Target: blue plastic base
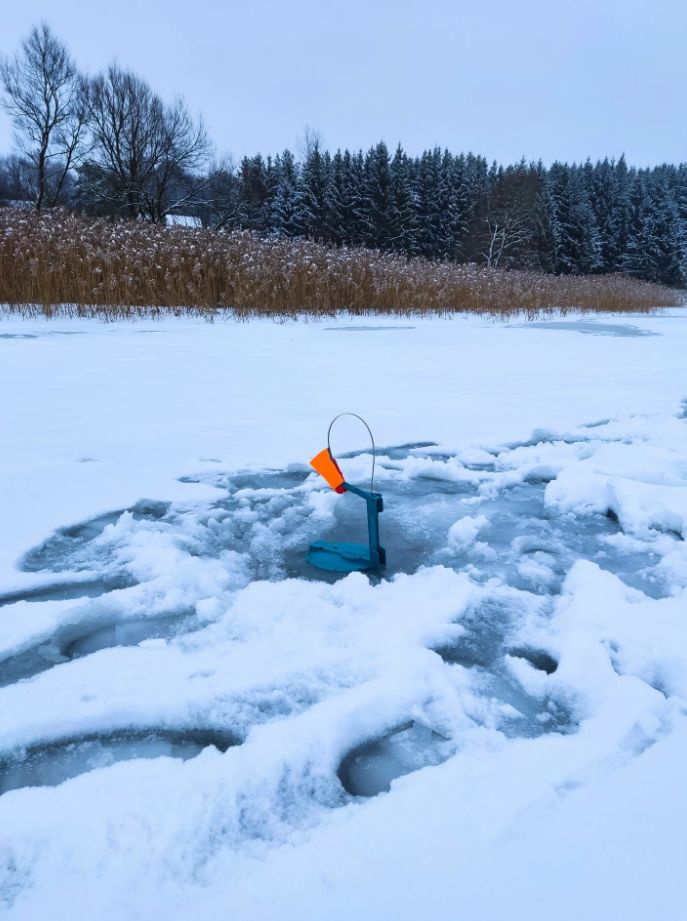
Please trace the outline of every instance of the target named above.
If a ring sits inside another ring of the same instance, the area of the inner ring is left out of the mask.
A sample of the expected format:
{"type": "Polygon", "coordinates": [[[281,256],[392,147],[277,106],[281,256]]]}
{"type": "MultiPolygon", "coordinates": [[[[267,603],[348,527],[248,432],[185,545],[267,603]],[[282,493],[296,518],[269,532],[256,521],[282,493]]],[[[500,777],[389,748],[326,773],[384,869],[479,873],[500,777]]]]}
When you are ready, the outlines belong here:
{"type": "Polygon", "coordinates": [[[343,542],[333,542],[317,541],[311,544],[306,559],[312,565],[322,570],[343,573],[368,570],[375,566],[370,557],[368,545],[343,542]]]}

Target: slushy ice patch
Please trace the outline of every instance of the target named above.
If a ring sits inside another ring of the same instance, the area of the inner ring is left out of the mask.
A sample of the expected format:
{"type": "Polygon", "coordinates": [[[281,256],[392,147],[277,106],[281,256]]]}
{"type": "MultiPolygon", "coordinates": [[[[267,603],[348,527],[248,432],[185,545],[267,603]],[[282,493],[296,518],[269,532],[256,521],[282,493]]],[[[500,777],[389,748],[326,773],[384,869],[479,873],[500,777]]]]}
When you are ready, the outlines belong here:
{"type": "MultiPolygon", "coordinates": [[[[389,566],[360,583],[376,591],[402,573],[422,575],[423,566],[460,574],[475,591],[476,602],[461,611],[454,640],[431,645],[451,680],[465,681],[477,701],[466,718],[509,736],[531,737],[551,732],[570,733],[577,724],[565,704],[552,697],[553,680],[537,693],[536,682],[521,680],[514,661],[546,680],[557,671],[557,660],[522,631],[529,614],[545,622],[571,568],[580,560],[590,560],[651,597],[666,594],[659,570],[661,559],[646,541],[626,538],[619,522],[598,511],[577,511],[546,505],[546,486],[566,465],[591,455],[599,444],[605,422],[593,429],[557,440],[542,433],[525,443],[492,450],[472,449],[458,456],[425,441],[386,448],[378,456],[374,488],[383,494],[382,539],[389,566]]],[[[67,574],[76,579],[5,596],[3,614],[15,603],[84,599],[78,610],[66,607],[48,642],[37,636],[32,646],[26,642],[0,664],[1,683],[12,684],[63,663],[68,674],[70,661],[113,646],[134,646],[154,638],[164,639],[176,656],[199,646],[188,635],[206,625],[223,642],[234,636],[233,603],[246,590],[295,578],[301,586],[337,581],[307,565],[305,553],[315,539],[362,542],[367,538],[364,508],[355,496],[333,494],[301,464],[284,470],[242,471],[234,474],[208,473],[187,480],[208,483],[222,491],[210,502],[169,504],[146,502],[61,529],[23,558],[26,571],[67,574]],[[109,590],[128,585],[132,594],[108,599],[109,590]]],[[[25,757],[6,760],[4,771],[14,786],[65,776],[123,758],[194,752],[200,742],[150,731],[134,736],[108,733],[28,749],[25,757]]],[[[338,771],[347,792],[363,796],[386,790],[393,779],[451,756],[456,746],[429,727],[414,723],[378,735],[345,756],[338,771]]],[[[369,474],[369,454],[342,455],[350,482],[363,482],[369,474]]],[[[240,622],[260,640],[261,621],[240,622]]],[[[256,719],[286,717],[266,706],[256,719]]],[[[320,696],[308,686],[306,697],[314,703],[320,696]]],[[[272,701],[282,690],[270,687],[265,693],[272,701]]]]}
{"type": "Polygon", "coordinates": [[[27,747],[19,752],[0,757],[0,795],[12,790],[32,786],[54,786],[79,775],[98,768],[103,768],[120,761],[144,758],[173,757],[185,760],[195,757],[206,747],[213,746],[223,752],[242,741],[235,734],[222,730],[169,730],[154,728],[122,730],[103,734],[94,733],[27,747]]]}
{"type": "Polygon", "coordinates": [[[197,621],[189,611],[160,617],[129,618],[116,622],[108,622],[102,617],[96,621],[90,620],[58,629],[48,641],[39,643],[0,662],[0,688],[41,673],[52,667],[106,648],[118,646],[133,646],[150,639],[166,639],[187,633],[197,627],[197,621]]]}
{"type": "Polygon", "coordinates": [[[549,330],[573,331],[588,335],[630,338],[653,336],[657,336],[661,334],[651,330],[642,329],[633,325],[627,324],[607,323],[592,321],[576,320],[578,321],[554,321],[550,322],[544,321],[531,321],[525,327],[519,324],[519,328],[535,328],[549,330]]]}
{"type": "Polygon", "coordinates": [[[22,601],[36,602],[47,601],[59,601],[84,598],[96,598],[104,594],[133,585],[133,580],[123,575],[119,575],[106,578],[56,583],[20,591],[13,592],[0,596],[0,607],[22,601]]]}
{"type": "MultiPolygon", "coordinates": [[[[143,500],[129,509],[111,512],[58,530],[37,547],[31,550],[23,557],[21,565],[23,570],[28,572],[77,570],[88,569],[93,556],[90,544],[102,535],[106,528],[117,523],[126,512],[136,521],[157,521],[163,518],[171,505],[167,503],[143,500]]],[[[99,563],[105,561],[101,556],[99,563]]]]}
{"type": "Polygon", "coordinates": [[[183,613],[159,617],[151,617],[136,619],[130,619],[104,626],[98,626],[69,640],[69,631],[65,637],[66,642],[62,647],[65,656],[70,659],[77,658],[107,648],[118,646],[135,646],[148,639],[166,639],[178,634],[186,633],[194,627],[196,622],[192,614],[183,613]]]}
{"type": "Polygon", "coordinates": [[[455,643],[438,647],[434,650],[446,662],[463,666],[467,668],[491,668],[505,652],[509,635],[514,628],[514,621],[522,610],[513,599],[493,598],[488,597],[469,609],[463,615],[460,622],[464,632],[455,643]]]}
{"type": "MultiPolygon", "coordinates": [[[[487,597],[477,605],[468,609],[461,618],[460,624],[464,631],[454,643],[435,648],[435,652],[448,664],[470,669],[474,684],[481,696],[490,698],[505,705],[494,709],[493,725],[507,735],[534,737],[550,731],[569,732],[574,728],[574,720],[567,707],[549,695],[534,696],[526,692],[507,666],[507,656],[524,659],[534,668],[551,675],[556,671],[557,663],[549,654],[541,650],[512,646],[513,639],[517,635],[528,608],[525,594],[520,602],[514,597],[487,597]]],[[[539,617],[544,614],[544,608],[540,608],[539,617]]],[[[533,601],[529,598],[529,610],[533,601]]]]}
{"type": "MultiPolygon", "coordinates": [[[[413,573],[423,566],[440,565],[469,572],[480,581],[495,577],[516,587],[548,594],[556,593],[572,563],[579,558],[592,559],[643,590],[653,594],[661,590],[649,577],[644,556],[614,548],[603,539],[618,532],[618,521],[600,514],[580,516],[547,510],[544,500],[547,479],[536,466],[523,472],[521,480],[498,485],[504,453],[464,464],[423,441],[387,449],[378,458],[375,486],[384,494],[385,509],[380,519],[382,542],[387,551],[386,577],[402,572],[413,573]],[[473,540],[453,540],[457,526],[471,518],[485,523],[473,540]]],[[[140,504],[130,511],[132,536],[139,527],[166,535],[193,557],[222,559],[232,554],[227,567],[243,571],[247,580],[295,578],[334,580],[341,576],[318,572],[306,562],[305,553],[312,540],[367,542],[366,511],[357,496],[329,494],[316,477],[301,466],[285,470],[249,471],[231,475],[209,474],[194,479],[224,489],[225,497],[203,507],[181,509],[163,504],[140,504]]],[[[122,576],[113,534],[119,531],[122,513],[115,513],[61,530],[24,557],[26,570],[76,571],[102,567],[122,576]]],[[[368,468],[369,455],[349,455],[347,459],[360,472],[368,468]]]]}
{"type": "Polygon", "coordinates": [[[497,717],[493,722],[493,727],[509,737],[533,738],[553,732],[567,734],[576,730],[577,724],[573,713],[567,703],[548,694],[535,696],[525,691],[521,683],[509,670],[505,661],[501,660],[490,669],[481,669],[474,677],[475,687],[478,693],[504,705],[496,711],[497,717]]]}

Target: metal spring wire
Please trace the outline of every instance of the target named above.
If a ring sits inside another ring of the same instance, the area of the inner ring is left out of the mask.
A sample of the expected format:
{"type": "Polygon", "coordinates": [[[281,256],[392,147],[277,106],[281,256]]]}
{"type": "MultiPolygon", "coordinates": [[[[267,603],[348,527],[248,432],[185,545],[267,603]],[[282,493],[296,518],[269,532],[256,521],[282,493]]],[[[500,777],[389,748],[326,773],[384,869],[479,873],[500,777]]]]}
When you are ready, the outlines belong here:
{"type": "Polygon", "coordinates": [[[351,416],[362,422],[369,434],[372,446],[372,465],[370,485],[370,492],[374,492],[374,482],[376,455],[376,451],[374,439],[372,432],[367,422],[358,414],[351,412],[342,412],[334,417],[330,423],[327,435],[327,448],[331,457],[331,452],[330,437],[332,428],[335,422],[343,416],[351,416]]]}

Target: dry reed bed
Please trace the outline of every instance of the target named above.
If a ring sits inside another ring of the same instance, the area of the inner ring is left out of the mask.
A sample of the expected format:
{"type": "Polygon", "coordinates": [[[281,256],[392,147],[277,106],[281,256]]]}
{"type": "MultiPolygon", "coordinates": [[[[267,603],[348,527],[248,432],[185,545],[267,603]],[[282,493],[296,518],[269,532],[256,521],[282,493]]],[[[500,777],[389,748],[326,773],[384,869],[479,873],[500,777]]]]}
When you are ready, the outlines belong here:
{"type": "Polygon", "coordinates": [[[409,259],[362,249],[332,249],[304,240],[266,240],[246,231],[225,232],[101,220],[60,212],[42,215],[0,208],[0,302],[9,312],[106,316],[110,318],[142,314],[155,315],[169,311],[209,316],[225,308],[238,317],[263,316],[285,317],[305,313],[321,317],[345,310],[355,313],[432,314],[466,311],[487,315],[536,314],[547,310],[612,312],[643,311],[680,304],[680,294],[660,286],[620,276],[555,276],[519,271],[497,271],[474,265],[434,263],[419,258],[409,259]]]}

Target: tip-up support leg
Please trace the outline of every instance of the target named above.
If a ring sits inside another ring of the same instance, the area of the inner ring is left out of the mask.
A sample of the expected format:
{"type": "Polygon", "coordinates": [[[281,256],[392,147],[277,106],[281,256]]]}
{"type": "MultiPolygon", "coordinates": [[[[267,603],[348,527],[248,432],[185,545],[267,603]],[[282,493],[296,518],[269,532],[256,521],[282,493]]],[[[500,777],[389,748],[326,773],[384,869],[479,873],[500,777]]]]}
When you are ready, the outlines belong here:
{"type": "Polygon", "coordinates": [[[344,482],[345,490],[361,497],[366,501],[368,530],[368,545],[345,542],[333,542],[317,541],[311,544],[307,558],[308,562],[320,569],[336,572],[347,572],[373,570],[386,566],[386,553],[380,542],[379,515],[383,510],[383,499],[381,494],[367,491],[344,482]]]}

